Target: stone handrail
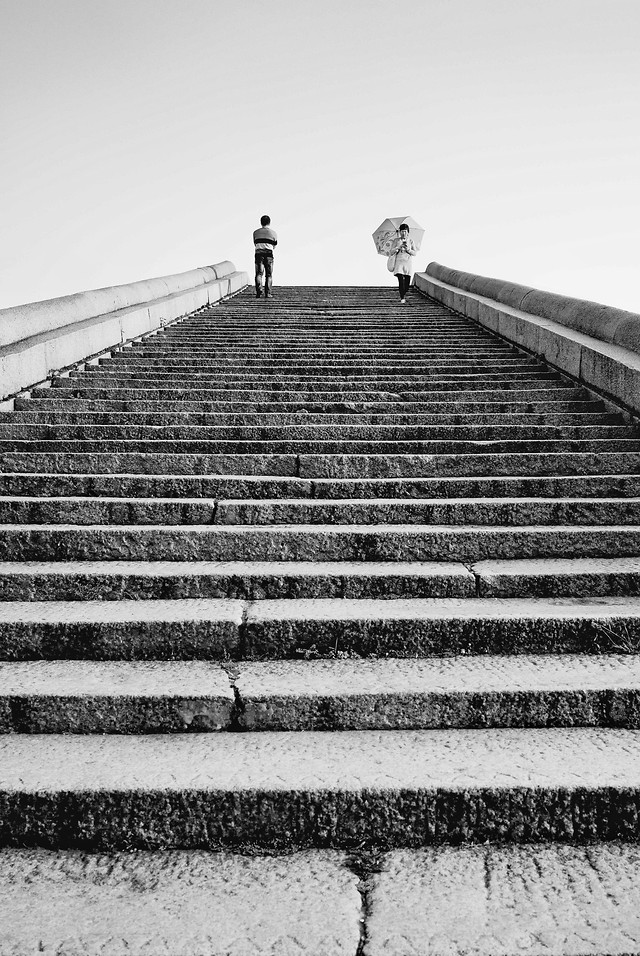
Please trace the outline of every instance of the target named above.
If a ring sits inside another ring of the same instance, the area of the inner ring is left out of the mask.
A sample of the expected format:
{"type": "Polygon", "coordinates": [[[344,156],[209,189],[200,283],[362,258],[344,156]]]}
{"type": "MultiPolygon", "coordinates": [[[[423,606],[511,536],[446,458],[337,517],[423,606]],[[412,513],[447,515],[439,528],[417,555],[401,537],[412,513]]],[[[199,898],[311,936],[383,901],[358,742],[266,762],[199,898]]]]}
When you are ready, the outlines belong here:
{"type": "Polygon", "coordinates": [[[432,262],[423,273],[416,273],[414,281],[417,288],[436,300],[470,318],[515,344],[533,353],[635,415],[640,415],[640,315],[612,307],[548,292],[502,280],[490,278],[454,269],[432,262]]]}
{"type": "Polygon", "coordinates": [[[51,373],[161,327],[181,316],[238,291],[248,284],[248,273],[236,271],[233,262],[224,262],[172,275],[89,291],[0,310],[0,401],[48,378],[51,373]]]}
{"type": "Polygon", "coordinates": [[[617,308],[524,286],[501,280],[452,269],[431,261],[426,270],[427,274],[457,288],[492,299],[518,310],[548,319],[600,340],[640,352],[640,315],[617,308]]]}

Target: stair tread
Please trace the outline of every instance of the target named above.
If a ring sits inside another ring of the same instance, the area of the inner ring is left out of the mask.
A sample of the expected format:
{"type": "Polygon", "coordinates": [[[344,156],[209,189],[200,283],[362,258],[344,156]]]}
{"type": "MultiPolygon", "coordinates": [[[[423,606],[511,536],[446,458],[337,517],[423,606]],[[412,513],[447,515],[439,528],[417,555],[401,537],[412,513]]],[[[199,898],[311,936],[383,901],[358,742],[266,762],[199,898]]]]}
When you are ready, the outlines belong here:
{"type": "Polygon", "coordinates": [[[640,596],[613,596],[592,597],[524,598],[402,598],[392,601],[377,599],[316,598],[291,600],[287,599],[272,599],[247,601],[225,598],[203,598],[141,601],[124,599],[119,601],[28,601],[0,602],[0,622],[103,622],[228,620],[239,624],[243,622],[296,621],[321,621],[471,619],[491,620],[507,618],[516,620],[528,618],[607,618],[619,615],[636,618],[640,616],[640,596]]]}
{"type": "Polygon", "coordinates": [[[7,735],[0,737],[0,788],[6,793],[150,792],[209,791],[299,792],[304,791],[436,791],[565,789],[569,791],[609,788],[640,789],[640,731],[605,728],[501,729],[464,730],[301,732],[125,736],[7,735]]]}

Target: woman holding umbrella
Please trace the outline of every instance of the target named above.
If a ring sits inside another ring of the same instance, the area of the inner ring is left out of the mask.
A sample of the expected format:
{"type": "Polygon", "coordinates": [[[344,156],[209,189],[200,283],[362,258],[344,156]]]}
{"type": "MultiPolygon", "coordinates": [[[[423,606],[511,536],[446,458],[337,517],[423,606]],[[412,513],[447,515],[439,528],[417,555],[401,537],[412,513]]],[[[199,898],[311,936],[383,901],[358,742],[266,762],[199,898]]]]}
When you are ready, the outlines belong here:
{"type": "Polygon", "coordinates": [[[400,299],[402,304],[406,304],[406,297],[410,284],[413,270],[411,257],[416,255],[417,251],[415,243],[410,237],[410,228],[408,224],[404,223],[399,226],[399,236],[391,247],[390,255],[395,255],[394,275],[398,278],[400,299]]]}

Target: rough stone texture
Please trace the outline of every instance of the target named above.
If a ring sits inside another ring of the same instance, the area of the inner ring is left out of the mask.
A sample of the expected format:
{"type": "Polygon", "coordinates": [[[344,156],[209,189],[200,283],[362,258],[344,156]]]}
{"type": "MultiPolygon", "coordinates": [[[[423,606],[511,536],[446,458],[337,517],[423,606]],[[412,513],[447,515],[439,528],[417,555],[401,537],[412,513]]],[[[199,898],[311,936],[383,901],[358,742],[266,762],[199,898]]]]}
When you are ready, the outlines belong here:
{"type": "Polygon", "coordinates": [[[263,662],[241,664],[234,683],[240,698],[239,726],[251,730],[302,730],[522,726],[561,726],[598,724],[633,727],[640,726],[640,658],[634,655],[593,657],[580,655],[512,656],[507,655],[419,660],[355,660],[263,662]]]}
{"type": "Polygon", "coordinates": [[[473,290],[468,292],[457,289],[448,284],[464,280],[464,275],[433,264],[436,268],[435,275],[416,274],[415,284],[435,300],[448,305],[531,352],[620,403],[637,414],[640,409],[637,398],[640,393],[639,315],[531,289],[523,297],[506,295],[506,306],[496,296],[502,297],[499,281],[472,276],[473,290]]]}
{"type": "Polygon", "coordinates": [[[560,557],[570,554],[580,557],[636,556],[640,552],[640,525],[597,526],[499,526],[398,524],[394,525],[286,525],[268,526],[212,525],[36,525],[0,524],[0,552],[6,560],[155,560],[364,561],[459,561],[470,562],[518,557],[560,557]]]}
{"type": "Polygon", "coordinates": [[[460,956],[473,953],[479,956],[594,956],[640,953],[640,851],[638,846],[612,843],[584,847],[564,846],[455,847],[391,853],[383,859],[382,872],[374,874],[369,880],[365,956],[460,956]]]}
{"type": "Polygon", "coordinates": [[[486,561],[473,564],[472,570],[477,579],[478,594],[484,597],[541,596],[640,595],[640,557],[584,558],[575,557],[570,559],[550,558],[535,560],[486,561]]]}
{"type": "Polygon", "coordinates": [[[323,656],[339,652],[378,656],[411,657],[473,653],[636,652],[640,643],[640,601],[635,597],[612,597],[603,598],[487,599],[362,600],[344,601],[329,599],[255,602],[249,605],[243,630],[242,648],[248,656],[274,658],[313,653],[323,656]]]}
{"type": "Polygon", "coordinates": [[[33,661],[28,663],[0,663],[0,731],[26,733],[153,733],[163,732],[229,730],[233,720],[234,696],[227,673],[219,665],[205,662],[143,662],[33,661]]]}
{"type": "Polygon", "coordinates": [[[570,728],[566,729],[313,732],[128,736],[6,735],[0,739],[0,841],[4,846],[186,848],[256,845],[269,847],[377,845],[391,847],[460,842],[637,840],[640,809],[640,731],[631,730],[570,728]]]}
{"type": "Polygon", "coordinates": [[[225,656],[237,647],[244,606],[240,601],[221,599],[196,599],[179,601],[70,601],[0,602],[0,659],[47,658],[131,659],[142,658],[188,659],[192,657],[217,659],[225,656]]]}
{"type": "Polygon", "coordinates": [[[476,584],[474,575],[462,564],[449,562],[380,563],[370,562],[227,562],[179,561],[153,562],[135,561],[53,562],[0,562],[0,601],[53,600],[90,600],[215,598],[224,597],[240,599],[340,597],[351,598],[371,598],[475,596],[476,584]]]}
{"type": "Polygon", "coordinates": [[[255,858],[203,852],[144,852],[94,855],[78,852],[54,853],[44,850],[6,850],[0,853],[0,952],[5,956],[19,956],[39,952],[64,956],[144,956],[253,956],[270,953],[279,956],[299,956],[304,953],[333,956],[355,955],[360,936],[361,902],[356,878],[346,867],[343,855],[332,852],[301,853],[292,856],[255,858]]]}

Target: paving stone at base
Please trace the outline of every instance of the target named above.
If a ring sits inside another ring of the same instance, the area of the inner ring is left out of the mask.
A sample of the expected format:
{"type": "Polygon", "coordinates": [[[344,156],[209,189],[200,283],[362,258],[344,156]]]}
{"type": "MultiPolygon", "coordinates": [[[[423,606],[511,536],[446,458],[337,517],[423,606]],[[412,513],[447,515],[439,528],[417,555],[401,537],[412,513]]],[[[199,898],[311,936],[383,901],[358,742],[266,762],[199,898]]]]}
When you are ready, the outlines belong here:
{"type": "Polygon", "coordinates": [[[481,956],[579,956],[619,956],[640,953],[640,848],[635,844],[597,843],[587,847],[536,845],[444,848],[393,852],[383,858],[380,871],[369,878],[365,956],[461,956],[472,953],[481,956]]]}
{"type": "Polygon", "coordinates": [[[637,840],[640,805],[640,731],[594,728],[527,729],[222,733],[145,735],[3,735],[0,739],[0,845],[72,848],[217,848],[253,844],[265,848],[382,846],[395,847],[461,842],[637,840]]]}
{"type": "Polygon", "coordinates": [[[204,852],[59,853],[43,850],[0,851],[0,952],[5,956],[23,956],[28,953],[95,956],[248,956],[271,953],[281,956],[299,956],[303,953],[333,956],[355,954],[359,944],[362,912],[357,878],[346,868],[344,855],[329,850],[275,857],[256,857],[204,852]]]}

